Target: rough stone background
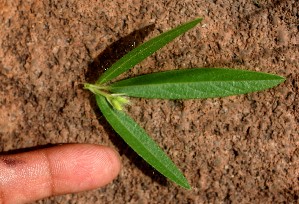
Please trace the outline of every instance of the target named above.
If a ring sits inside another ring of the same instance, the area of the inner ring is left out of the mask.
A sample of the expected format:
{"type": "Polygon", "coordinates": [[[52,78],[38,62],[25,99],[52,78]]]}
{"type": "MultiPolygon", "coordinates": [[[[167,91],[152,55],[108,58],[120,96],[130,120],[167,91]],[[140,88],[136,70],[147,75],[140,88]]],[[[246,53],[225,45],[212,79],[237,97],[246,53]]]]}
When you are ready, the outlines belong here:
{"type": "Polygon", "coordinates": [[[161,1],[113,0],[106,1],[84,0],[13,1],[0,0],[0,152],[48,144],[67,143],[90,143],[103,144],[115,147],[120,153],[123,165],[123,169],[116,180],[104,188],[86,192],[48,198],[37,203],[279,203],[297,203],[299,198],[299,37],[299,2],[295,0],[228,0],[224,1],[210,0],[165,0],[161,1]],[[125,50],[141,41],[146,34],[128,43],[118,41],[148,25],[154,25],[144,40],[197,17],[204,17],[202,24],[168,45],[138,65],[123,77],[171,69],[197,67],[230,67],[274,73],[285,77],[287,81],[277,87],[267,91],[239,96],[216,99],[178,101],[133,99],[133,108],[129,109],[130,114],[141,124],[182,170],[194,188],[189,191],[183,189],[166,180],[138,157],[113,131],[92,103],[91,94],[81,88],[80,83],[85,82],[93,60],[99,55],[102,70],[113,55],[121,55],[115,49],[125,50]]]}

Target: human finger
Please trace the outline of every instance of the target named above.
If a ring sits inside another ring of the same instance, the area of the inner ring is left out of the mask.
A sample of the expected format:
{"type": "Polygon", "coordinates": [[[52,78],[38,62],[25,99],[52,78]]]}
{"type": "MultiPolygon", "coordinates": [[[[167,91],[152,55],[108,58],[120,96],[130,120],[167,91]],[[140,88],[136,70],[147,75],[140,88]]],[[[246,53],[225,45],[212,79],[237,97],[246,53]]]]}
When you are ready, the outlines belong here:
{"type": "Polygon", "coordinates": [[[78,192],[97,188],[105,185],[112,181],[118,174],[120,170],[120,162],[118,154],[111,148],[103,146],[86,144],[68,144],[29,152],[12,155],[6,155],[0,156],[0,203],[24,203],[55,195],[78,192]]]}

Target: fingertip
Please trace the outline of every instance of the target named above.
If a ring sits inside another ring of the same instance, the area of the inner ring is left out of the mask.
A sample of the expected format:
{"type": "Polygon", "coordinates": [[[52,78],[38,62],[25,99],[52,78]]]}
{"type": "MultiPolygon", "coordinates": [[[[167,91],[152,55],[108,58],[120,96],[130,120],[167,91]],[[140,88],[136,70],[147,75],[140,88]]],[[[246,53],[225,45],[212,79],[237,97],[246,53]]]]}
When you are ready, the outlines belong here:
{"type": "MultiPolygon", "coordinates": [[[[93,165],[93,181],[95,181],[93,189],[94,188],[96,188],[101,187],[106,185],[116,178],[119,173],[121,169],[121,165],[120,158],[119,154],[112,148],[106,146],[94,145],[89,149],[91,154],[90,161],[86,160],[93,165]]],[[[90,186],[92,186],[91,183],[90,186]]]]}
{"type": "Polygon", "coordinates": [[[105,146],[88,144],[69,144],[13,155],[0,156],[0,203],[23,203],[29,202],[46,197],[60,194],[73,193],[89,190],[101,187],[106,185],[116,177],[120,171],[121,167],[120,157],[114,149],[105,146]]]}
{"type": "Polygon", "coordinates": [[[104,186],[111,182],[119,173],[121,168],[120,157],[116,151],[109,147],[99,145],[83,144],[79,144],[77,145],[65,145],[61,147],[56,147],[60,149],[49,149],[48,157],[52,168],[52,173],[55,189],[55,194],[58,194],[83,191],[93,189],[104,186]]]}
{"type": "Polygon", "coordinates": [[[119,153],[114,149],[106,146],[102,146],[106,152],[108,159],[109,162],[110,160],[110,169],[106,170],[110,173],[108,173],[111,177],[113,179],[118,175],[121,169],[121,161],[119,153]]]}

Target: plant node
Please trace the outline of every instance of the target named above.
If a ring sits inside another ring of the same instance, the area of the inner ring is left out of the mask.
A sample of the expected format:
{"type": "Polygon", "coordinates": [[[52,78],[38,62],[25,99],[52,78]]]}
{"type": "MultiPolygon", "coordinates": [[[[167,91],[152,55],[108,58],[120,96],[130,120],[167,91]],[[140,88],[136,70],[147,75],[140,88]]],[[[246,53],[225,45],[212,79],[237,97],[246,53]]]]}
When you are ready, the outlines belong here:
{"type": "Polygon", "coordinates": [[[108,87],[107,86],[103,86],[86,83],[84,83],[84,89],[86,89],[90,91],[96,95],[103,96],[104,96],[111,106],[117,110],[122,111],[124,106],[130,103],[129,99],[123,94],[112,94],[108,92],[107,91],[108,87]]]}

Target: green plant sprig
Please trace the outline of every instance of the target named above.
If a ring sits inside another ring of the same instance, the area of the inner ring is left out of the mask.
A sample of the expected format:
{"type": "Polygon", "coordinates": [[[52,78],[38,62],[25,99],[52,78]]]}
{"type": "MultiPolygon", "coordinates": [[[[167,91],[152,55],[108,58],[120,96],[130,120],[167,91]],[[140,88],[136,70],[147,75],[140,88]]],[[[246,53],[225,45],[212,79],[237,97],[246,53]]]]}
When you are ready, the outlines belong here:
{"type": "Polygon", "coordinates": [[[167,71],[139,76],[111,83],[110,81],[131,68],[180,35],[184,33],[192,28],[203,20],[199,18],[159,35],[134,49],[124,56],[114,64],[99,78],[95,84],[84,83],[84,88],[89,90],[96,95],[97,104],[104,116],[116,132],[123,138],[125,142],[147,162],[163,175],[179,185],[187,189],[191,188],[187,180],[178,168],[150,137],[134,120],[123,111],[125,105],[129,104],[129,97],[157,98],[164,99],[194,99],[201,98],[222,97],[239,94],[243,94],[262,90],[273,87],[284,81],[284,78],[276,75],[259,72],[221,68],[198,68],[167,71]]]}

